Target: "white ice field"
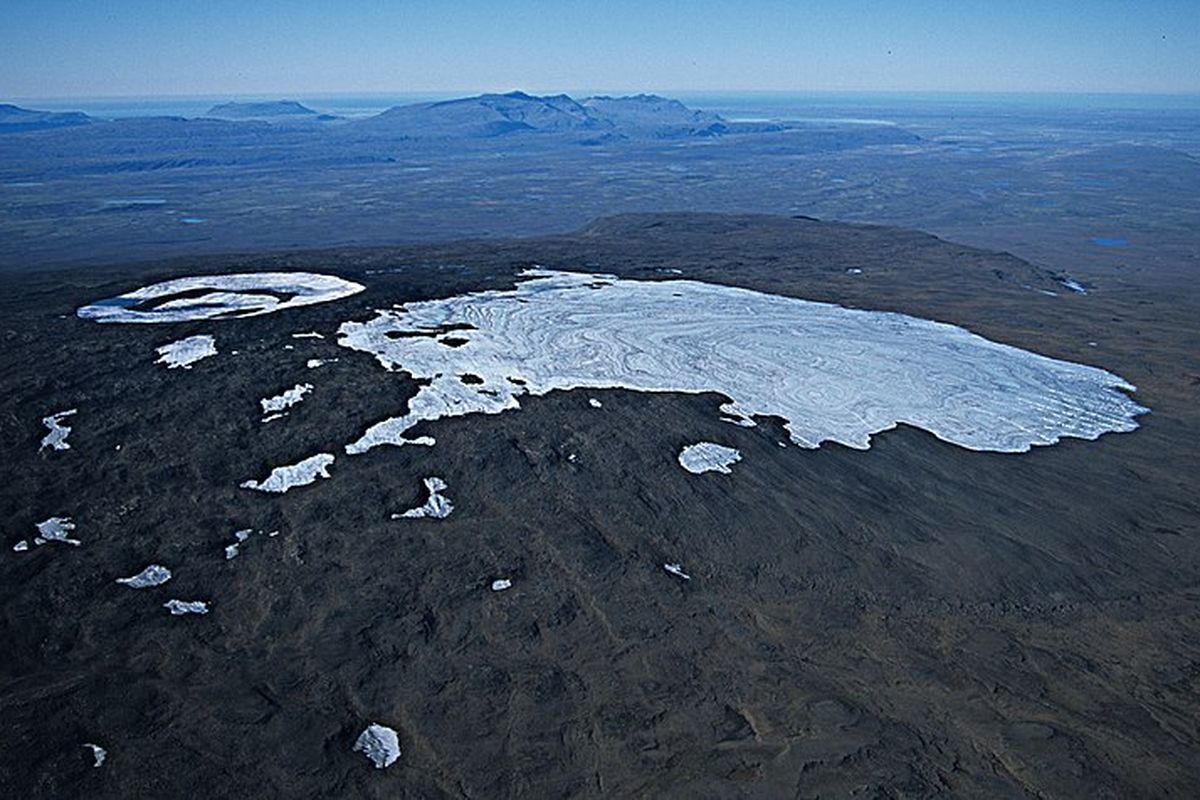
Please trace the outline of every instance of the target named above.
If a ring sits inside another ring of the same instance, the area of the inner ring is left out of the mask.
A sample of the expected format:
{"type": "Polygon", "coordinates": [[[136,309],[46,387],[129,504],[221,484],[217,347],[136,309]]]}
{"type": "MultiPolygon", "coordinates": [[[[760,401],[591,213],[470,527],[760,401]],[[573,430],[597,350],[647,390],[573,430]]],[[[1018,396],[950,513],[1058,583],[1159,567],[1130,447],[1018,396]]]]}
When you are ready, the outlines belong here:
{"type": "MultiPolygon", "coordinates": [[[[1055,359],[986,339],[959,327],[896,313],[858,310],[733,287],[686,280],[638,281],[606,275],[536,269],[525,272],[515,289],[484,291],[383,309],[367,322],[346,321],[338,330],[338,345],[372,354],[388,371],[401,371],[422,382],[404,415],[377,422],[344,448],[351,455],[382,445],[433,444],[432,438],[408,435],[416,424],[472,414],[492,414],[520,408],[521,398],[577,388],[692,393],[715,392],[731,399],[720,410],[732,421],[750,425],[755,415],[782,418],[792,442],[809,449],[830,441],[866,450],[872,435],[906,423],[966,449],[1015,453],[1070,437],[1086,439],[1137,428],[1136,416],[1148,411],[1128,396],[1135,388],[1117,375],[1099,368],[1055,359]]],[[[163,322],[258,314],[345,297],[364,287],[332,276],[304,273],[259,273],[177,279],[81,308],[78,315],[107,322],[163,322]],[[150,308],[145,302],[174,297],[150,308]]],[[[242,486],[279,493],[324,477],[335,456],[321,452],[242,486]]],[[[301,385],[265,403],[264,413],[299,400],[311,384],[301,385]]]]}

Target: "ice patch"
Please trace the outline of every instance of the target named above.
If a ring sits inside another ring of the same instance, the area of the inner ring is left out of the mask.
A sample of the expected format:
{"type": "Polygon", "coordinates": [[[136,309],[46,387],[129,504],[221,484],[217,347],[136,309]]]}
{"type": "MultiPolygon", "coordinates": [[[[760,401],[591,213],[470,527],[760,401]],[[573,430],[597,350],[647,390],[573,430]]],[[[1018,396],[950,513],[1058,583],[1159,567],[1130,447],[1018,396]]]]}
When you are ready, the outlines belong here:
{"type": "Polygon", "coordinates": [[[287,409],[301,402],[307,394],[313,390],[313,384],[297,384],[297,385],[275,396],[261,400],[260,402],[264,416],[263,422],[267,422],[284,415],[287,409]]]}
{"type": "Polygon", "coordinates": [[[77,409],[69,409],[43,418],[42,422],[48,430],[40,445],[39,452],[49,449],[56,451],[70,450],[70,445],[66,440],[72,429],[71,427],[62,424],[63,420],[77,413],[77,409]]]}
{"type": "Polygon", "coordinates": [[[52,517],[35,525],[40,535],[34,539],[34,544],[40,546],[49,542],[58,542],[77,546],[81,546],[81,541],[69,538],[68,534],[77,527],[70,517],[52,517]]]}
{"type": "Polygon", "coordinates": [[[172,573],[168,568],[155,564],[151,564],[134,576],[116,579],[117,583],[124,584],[136,589],[155,587],[163,584],[171,579],[172,573]]]}
{"type": "Polygon", "coordinates": [[[214,337],[210,335],[195,335],[158,347],[156,351],[160,357],[155,363],[164,363],[169,368],[181,368],[190,369],[193,364],[203,359],[217,354],[214,337]]]}
{"type": "MultiPolygon", "coordinates": [[[[224,550],[226,560],[231,560],[240,554],[240,546],[249,540],[254,531],[253,529],[243,529],[234,532],[235,542],[225,547],[224,550]]],[[[268,532],[258,530],[257,534],[273,538],[279,535],[279,531],[275,530],[268,532]]]]}
{"type": "Polygon", "coordinates": [[[671,574],[690,581],[691,577],[683,571],[681,564],[677,563],[667,563],[662,566],[664,570],[671,574]]]}
{"type": "Polygon", "coordinates": [[[493,581],[491,585],[491,591],[496,592],[503,591],[509,589],[512,585],[512,581],[507,579],[499,579],[493,581]]]}
{"type": "Polygon", "coordinates": [[[381,311],[370,322],[345,322],[339,329],[339,345],[373,354],[385,369],[405,371],[422,382],[405,415],[378,422],[345,448],[352,455],[383,444],[403,444],[409,429],[421,422],[476,413],[493,414],[520,408],[519,397],[575,388],[722,394],[734,401],[741,417],[779,416],[796,445],[813,449],[828,440],[865,450],[872,435],[902,423],[919,427],[948,442],[974,451],[1021,452],[1068,437],[1087,439],[1137,429],[1136,417],[1148,411],[1123,393],[1135,388],[1117,375],[1098,368],[1057,360],[982,338],[959,327],[893,313],[859,310],[690,280],[637,281],[590,274],[534,270],[515,289],[484,291],[381,311]],[[466,330],[468,341],[460,347],[447,347],[435,338],[447,330],[466,330]],[[468,385],[458,377],[466,372],[482,380],[468,385]],[[600,291],[590,288],[599,280],[609,281],[600,291]]]}
{"type": "Polygon", "coordinates": [[[307,338],[324,339],[324,337],[321,333],[314,331],[309,332],[293,333],[290,338],[297,339],[303,339],[307,338]]]}
{"type": "Polygon", "coordinates": [[[453,503],[448,499],[439,493],[448,487],[440,477],[429,477],[424,479],[424,484],[429,492],[429,497],[424,505],[403,512],[399,514],[392,514],[391,519],[412,518],[433,518],[442,519],[448,517],[453,510],[453,503]]]}
{"type": "Polygon", "coordinates": [[[741,453],[736,449],[709,442],[701,442],[684,447],[678,456],[678,460],[682,467],[691,473],[698,474],[713,471],[727,474],[731,473],[730,466],[742,459],[741,453]]]}
{"type": "Polygon", "coordinates": [[[296,464],[274,468],[264,481],[248,480],[239,485],[244,488],[271,493],[283,493],[294,487],[312,484],[319,478],[329,478],[328,467],[336,460],[333,454],[321,453],[302,460],[296,464]]]}
{"type": "Polygon", "coordinates": [[[588,403],[593,408],[602,408],[602,402],[595,398],[589,398],[588,403]]]}
{"type": "Polygon", "coordinates": [[[18,542],[13,546],[12,550],[15,552],[25,552],[29,550],[29,544],[28,540],[23,539],[18,542]]]}
{"type": "Polygon", "coordinates": [[[302,272],[264,272],[179,278],[145,287],[79,308],[78,317],[104,323],[155,323],[248,317],[340,299],[361,292],[365,286],[333,276],[302,272]]]}
{"type": "Polygon", "coordinates": [[[198,614],[203,615],[209,613],[208,604],[206,601],[184,601],[176,599],[172,599],[163,604],[163,607],[168,609],[171,614],[176,616],[190,614],[198,614]]]}
{"type": "Polygon", "coordinates": [[[323,359],[315,358],[313,359],[309,359],[306,363],[306,367],[310,369],[315,369],[330,363],[334,363],[340,360],[336,358],[323,359]]]}
{"type": "Polygon", "coordinates": [[[1088,294],[1086,287],[1077,281],[1067,278],[1061,278],[1059,281],[1063,286],[1073,292],[1084,295],[1088,294]]]}
{"type": "Polygon", "coordinates": [[[397,732],[389,727],[372,723],[360,734],[353,748],[353,752],[363,752],[378,769],[387,768],[402,755],[397,732]]]}
{"type": "Polygon", "coordinates": [[[104,764],[107,757],[107,750],[99,745],[92,743],[84,743],[82,747],[91,749],[94,761],[93,768],[99,768],[104,764]]]}

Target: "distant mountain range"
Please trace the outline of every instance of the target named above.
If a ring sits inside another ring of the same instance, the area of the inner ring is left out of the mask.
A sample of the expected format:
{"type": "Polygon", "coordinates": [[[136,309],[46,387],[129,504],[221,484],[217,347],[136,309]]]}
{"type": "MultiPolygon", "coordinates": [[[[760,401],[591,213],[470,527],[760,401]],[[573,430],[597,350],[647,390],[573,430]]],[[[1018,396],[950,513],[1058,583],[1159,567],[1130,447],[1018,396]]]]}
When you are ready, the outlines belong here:
{"type": "Polygon", "coordinates": [[[0,133],[38,130],[83,125],[92,122],[92,118],[81,112],[51,112],[30,110],[9,104],[0,104],[0,133]]]}
{"type": "MultiPolygon", "coordinates": [[[[256,144],[308,142],[328,154],[349,143],[377,146],[403,141],[439,148],[474,141],[543,142],[547,144],[601,145],[610,143],[713,138],[737,134],[800,134],[786,138],[789,150],[839,150],[870,145],[912,144],[919,137],[897,126],[850,126],[833,122],[731,122],[714,113],[690,108],[676,100],[646,93],[622,97],[592,96],[579,101],[565,94],[542,96],[513,92],[399,106],[367,118],[343,118],[319,112],[294,100],[231,102],[214,105],[202,117],[138,117],[104,120],[78,112],[38,111],[0,104],[0,134],[89,125],[87,149],[129,150],[125,140],[137,139],[139,151],[171,142],[186,129],[194,134],[203,128],[202,141],[185,139],[186,149],[213,149],[242,137],[253,137],[256,144]],[[317,130],[329,132],[329,138],[317,134],[317,130]]],[[[154,163],[177,163],[175,154],[154,163]]],[[[239,146],[235,150],[241,159],[247,152],[239,146]]],[[[192,152],[186,163],[196,163],[192,152]]]]}
{"type": "Polygon", "coordinates": [[[591,97],[579,102],[566,95],[536,96],[517,91],[504,94],[489,94],[453,100],[394,107],[359,124],[415,138],[482,138],[527,133],[563,133],[584,134],[598,139],[617,138],[673,138],[720,135],[731,128],[719,115],[690,109],[676,100],[646,94],[624,97],[591,97]]]}
{"type": "MultiPolygon", "coordinates": [[[[247,119],[315,119],[323,117],[318,112],[295,101],[279,100],[264,102],[229,102],[211,107],[206,113],[205,117],[236,120],[247,119]]],[[[334,118],[325,114],[324,119],[334,118]]]]}
{"type": "MultiPolygon", "coordinates": [[[[345,119],[321,113],[296,101],[228,102],[212,106],[202,117],[227,121],[305,122],[309,121],[338,122],[376,134],[394,135],[408,139],[478,139],[534,133],[572,135],[596,143],[611,140],[658,138],[712,137],[726,133],[784,129],[780,126],[750,126],[728,123],[717,114],[691,109],[676,100],[648,94],[620,97],[597,96],[578,101],[566,95],[538,96],[518,91],[502,94],[488,94],[446,101],[397,106],[369,118],[345,119]]],[[[0,105],[0,133],[84,124],[95,120],[80,112],[60,113],[29,110],[12,105],[0,105]]],[[[136,118],[120,120],[128,125],[136,118]]]]}

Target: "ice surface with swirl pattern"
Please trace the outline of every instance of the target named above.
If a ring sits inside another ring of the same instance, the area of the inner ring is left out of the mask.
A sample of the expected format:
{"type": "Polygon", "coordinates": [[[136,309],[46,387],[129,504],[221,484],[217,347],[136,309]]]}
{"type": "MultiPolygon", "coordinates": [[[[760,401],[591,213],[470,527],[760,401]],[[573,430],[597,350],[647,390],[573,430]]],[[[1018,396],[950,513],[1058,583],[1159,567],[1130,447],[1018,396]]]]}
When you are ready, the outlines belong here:
{"type": "Polygon", "coordinates": [[[1135,388],[1117,375],[1100,368],[1059,360],[987,339],[956,326],[895,313],[859,310],[734,287],[687,280],[641,281],[604,275],[535,269],[526,271],[515,289],[483,291],[379,311],[369,322],[345,322],[338,331],[340,345],[373,354],[386,369],[405,371],[422,383],[404,415],[378,422],[345,449],[353,455],[383,444],[405,444],[414,425],[440,418],[518,409],[521,398],[557,390],[617,388],[650,392],[717,393],[730,399],[722,410],[744,417],[756,415],[782,417],[793,442],[809,449],[830,441],[865,450],[872,435],[902,423],[923,429],[945,441],[977,451],[1020,452],[1069,437],[1093,440],[1106,433],[1131,431],[1146,410],[1127,395],[1135,388]]]}

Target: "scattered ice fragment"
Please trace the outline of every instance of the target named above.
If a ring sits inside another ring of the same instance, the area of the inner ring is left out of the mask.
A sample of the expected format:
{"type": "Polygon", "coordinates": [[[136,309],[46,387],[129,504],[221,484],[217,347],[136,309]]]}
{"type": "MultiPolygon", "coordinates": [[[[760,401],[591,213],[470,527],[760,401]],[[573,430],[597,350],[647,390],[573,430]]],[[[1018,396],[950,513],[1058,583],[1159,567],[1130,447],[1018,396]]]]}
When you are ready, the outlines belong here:
{"type": "Polygon", "coordinates": [[[372,354],[386,370],[406,372],[420,383],[404,415],[377,422],[345,448],[350,455],[401,442],[418,423],[471,414],[496,414],[521,408],[521,398],[558,390],[622,388],[648,392],[718,393],[735,402],[743,417],[781,417],[794,444],[811,449],[829,440],[861,450],[869,447],[871,436],[903,422],[927,430],[944,441],[974,450],[1016,453],[1071,437],[1095,439],[1106,433],[1133,431],[1145,409],[1126,394],[1135,387],[1103,369],[1054,359],[985,339],[961,328],[895,313],[860,310],[692,280],[638,281],[584,273],[533,270],[513,289],[480,291],[381,311],[371,321],[342,323],[337,333],[340,346],[372,354]],[[445,347],[435,338],[452,326],[470,325],[470,347],[445,347]],[[466,372],[480,377],[492,393],[485,395],[457,378],[466,372]],[[612,282],[601,292],[588,288],[601,277],[612,282]],[[520,384],[506,379],[519,373],[520,384]]]}
{"type": "Polygon", "coordinates": [[[215,319],[233,319],[270,313],[284,309],[337,300],[363,291],[365,286],[333,276],[302,272],[265,272],[222,275],[211,275],[180,278],[152,285],[79,308],[78,317],[104,323],[152,323],[215,319]]]}
{"type": "Polygon", "coordinates": [[[451,501],[439,493],[447,488],[446,484],[440,477],[429,477],[424,479],[424,484],[429,492],[429,497],[424,505],[411,509],[399,514],[392,514],[392,519],[409,518],[436,518],[440,519],[448,517],[454,508],[451,501]]]}
{"type": "Polygon", "coordinates": [[[290,344],[287,344],[283,346],[284,351],[285,350],[294,350],[294,346],[290,344]]]}
{"type": "Polygon", "coordinates": [[[29,545],[28,541],[23,539],[16,543],[13,547],[13,551],[18,552],[24,552],[29,550],[29,545]]]}
{"type": "Polygon", "coordinates": [[[313,390],[313,384],[297,384],[292,388],[284,391],[278,395],[260,400],[264,417],[263,422],[267,422],[282,416],[288,409],[302,401],[307,394],[313,390]]]}
{"type": "Polygon", "coordinates": [[[71,427],[61,423],[64,419],[77,413],[77,409],[69,409],[43,418],[42,421],[49,431],[42,440],[40,445],[39,452],[49,449],[60,451],[70,449],[70,445],[66,440],[72,429],[71,427]]]}
{"type": "Polygon", "coordinates": [[[500,579],[492,581],[491,590],[494,592],[504,591],[512,586],[511,580],[507,579],[500,579]]]}
{"type": "Polygon", "coordinates": [[[84,743],[82,746],[91,750],[93,755],[94,761],[93,768],[100,768],[104,763],[107,757],[107,752],[105,748],[93,743],[84,743]]]}
{"type": "Polygon", "coordinates": [[[262,418],[261,422],[266,423],[280,419],[285,417],[287,413],[275,413],[262,418]]]}
{"type": "Polygon", "coordinates": [[[209,613],[208,604],[206,601],[184,601],[176,599],[172,599],[163,604],[163,607],[168,609],[172,615],[199,614],[201,615],[209,613]]]}
{"type": "Polygon", "coordinates": [[[596,408],[602,408],[602,402],[595,398],[589,398],[588,402],[591,407],[596,408]]]}
{"type": "Polygon", "coordinates": [[[714,471],[727,474],[731,472],[730,466],[742,459],[741,452],[736,449],[709,442],[700,442],[683,448],[678,457],[679,462],[687,471],[697,474],[714,471]]]}
{"type": "Polygon", "coordinates": [[[39,533],[39,537],[35,538],[34,543],[38,545],[53,541],[79,546],[81,541],[69,538],[68,533],[77,527],[70,517],[52,517],[35,525],[39,533]]]}
{"type": "Polygon", "coordinates": [[[155,363],[165,363],[169,369],[178,368],[190,369],[193,364],[203,359],[217,354],[214,337],[210,335],[196,335],[158,347],[156,351],[160,357],[155,363]]]}
{"type": "Polygon", "coordinates": [[[860,268],[848,268],[846,271],[847,274],[852,275],[859,275],[863,273],[863,270],[860,268]]]}
{"type": "Polygon", "coordinates": [[[155,587],[163,584],[171,579],[172,573],[168,568],[155,564],[151,564],[134,576],[116,579],[117,583],[125,584],[135,589],[155,587]]]}
{"type": "Polygon", "coordinates": [[[379,770],[388,767],[400,757],[401,751],[397,732],[389,727],[372,723],[359,736],[353,748],[353,752],[363,752],[379,770]]]}
{"type": "Polygon", "coordinates": [[[568,455],[567,459],[569,463],[575,463],[578,458],[577,454],[573,453],[568,455]]]}
{"type": "Polygon", "coordinates": [[[667,563],[663,565],[664,570],[685,580],[690,580],[691,576],[684,572],[680,563],[667,563]]]}
{"type": "Polygon", "coordinates": [[[1062,278],[1059,282],[1066,288],[1078,294],[1087,294],[1088,292],[1085,286],[1080,283],[1079,282],[1069,278],[1062,278]]]}
{"type": "Polygon", "coordinates": [[[312,484],[319,478],[329,478],[328,468],[335,460],[334,454],[320,453],[302,460],[294,465],[275,467],[264,481],[248,480],[239,485],[244,488],[271,493],[283,493],[294,487],[312,484]]]}
{"type": "Polygon", "coordinates": [[[296,339],[312,338],[319,339],[324,339],[324,337],[321,333],[314,331],[309,332],[295,333],[291,335],[291,338],[296,339]]]}
{"type": "MultiPolygon", "coordinates": [[[[253,529],[243,529],[233,532],[236,542],[226,546],[224,551],[226,560],[230,560],[238,556],[240,551],[240,545],[248,540],[253,532],[253,529]]],[[[273,537],[278,534],[278,531],[273,531],[268,535],[273,537]]]]}
{"type": "Polygon", "coordinates": [[[401,439],[401,444],[424,446],[433,446],[437,443],[433,436],[421,436],[411,439],[401,439]]]}
{"type": "Polygon", "coordinates": [[[310,369],[318,368],[327,364],[336,362],[340,359],[334,358],[325,359],[315,358],[313,359],[309,359],[306,363],[306,367],[310,369]]]}

